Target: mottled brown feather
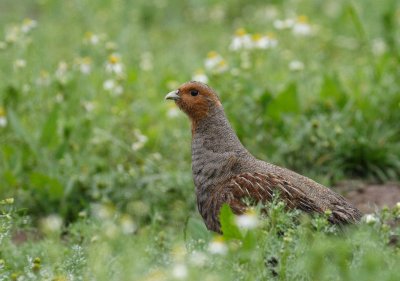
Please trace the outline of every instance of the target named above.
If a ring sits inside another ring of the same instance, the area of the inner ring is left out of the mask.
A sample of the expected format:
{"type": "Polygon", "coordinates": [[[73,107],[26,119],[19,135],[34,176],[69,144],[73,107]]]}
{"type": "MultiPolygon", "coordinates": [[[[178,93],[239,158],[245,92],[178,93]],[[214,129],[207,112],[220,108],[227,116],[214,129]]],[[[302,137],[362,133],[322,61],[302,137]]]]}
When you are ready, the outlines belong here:
{"type": "Polygon", "coordinates": [[[220,101],[214,90],[201,82],[187,82],[178,89],[179,97],[175,100],[177,105],[188,115],[192,122],[192,166],[194,183],[196,187],[197,205],[200,212],[208,229],[220,232],[219,214],[221,206],[225,203],[229,204],[235,214],[242,214],[248,207],[244,202],[243,198],[249,198],[253,204],[264,203],[271,200],[274,192],[278,191],[279,195],[289,209],[297,209],[310,213],[322,213],[328,210],[332,211],[328,221],[335,224],[353,223],[360,220],[362,213],[343,198],[343,197],[324,186],[308,178],[291,171],[257,159],[247,151],[240,141],[230,125],[226,117],[220,101]],[[190,95],[192,90],[196,90],[200,93],[194,96],[190,95]]]}
{"type": "Polygon", "coordinates": [[[272,200],[273,196],[277,193],[289,209],[298,209],[310,213],[316,212],[321,213],[323,212],[304,192],[281,177],[270,173],[266,174],[256,173],[244,173],[235,176],[224,182],[219,185],[214,193],[214,196],[210,196],[205,208],[207,210],[214,210],[211,212],[205,212],[203,217],[209,230],[220,232],[219,211],[224,203],[228,203],[235,214],[242,214],[248,207],[243,199],[248,198],[253,204],[264,203],[272,200]]]}

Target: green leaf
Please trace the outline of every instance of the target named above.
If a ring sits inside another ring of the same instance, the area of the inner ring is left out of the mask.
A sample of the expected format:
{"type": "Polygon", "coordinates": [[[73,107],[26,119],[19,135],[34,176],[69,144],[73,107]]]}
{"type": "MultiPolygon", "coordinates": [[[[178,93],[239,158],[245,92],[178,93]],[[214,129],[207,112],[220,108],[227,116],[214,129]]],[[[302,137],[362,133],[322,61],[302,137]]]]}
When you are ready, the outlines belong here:
{"type": "Polygon", "coordinates": [[[235,223],[235,216],[232,211],[229,205],[228,204],[224,204],[221,209],[220,213],[220,217],[221,229],[223,233],[224,238],[231,239],[242,239],[242,235],[239,229],[235,223]]]}
{"type": "Polygon", "coordinates": [[[12,108],[8,109],[8,119],[9,117],[11,127],[17,136],[23,140],[23,141],[28,142],[28,137],[24,127],[22,126],[20,121],[18,117],[12,109],[10,109],[12,108]]]}
{"type": "Polygon", "coordinates": [[[267,112],[266,113],[267,115],[276,121],[280,121],[282,114],[292,113],[299,113],[300,109],[299,101],[297,95],[297,87],[295,83],[291,83],[291,84],[269,103],[267,112]]]}
{"type": "Polygon", "coordinates": [[[262,107],[263,113],[265,109],[268,108],[268,105],[271,101],[273,96],[271,92],[267,89],[265,89],[258,99],[258,101],[257,103],[262,107]]]}
{"type": "Polygon", "coordinates": [[[320,94],[321,99],[326,103],[327,102],[331,103],[333,105],[337,105],[341,108],[346,104],[347,98],[345,91],[342,89],[341,84],[337,76],[333,76],[325,75],[324,80],[321,87],[320,94]]]}
{"type": "Polygon", "coordinates": [[[192,218],[189,218],[186,224],[185,231],[185,242],[192,247],[197,248],[201,248],[202,245],[201,242],[206,243],[204,242],[209,241],[212,236],[212,232],[208,231],[203,221],[197,218],[190,217],[192,218]]]}
{"type": "Polygon", "coordinates": [[[10,121],[10,125],[12,129],[17,136],[19,138],[25,143],[27,144],[32,152],[35,153],[37,152],[35,148],[35,141],[33,137],[29,135],[27,130],[23,127],[20,121],[20,120],[13,110],[11,108],[9,109],[8,110],[8,114],[7,114],[10,121]]]}
{"type": "Polygon", "coordinates": [[[58,179],[51,177],[41,173],[33,172],[30,176],[30,181],[32,185],[33,188],[45,198],[47,197],[51,200],[58,200],[62,198],[64,193],[63,186],[58,179]]]}
{"type": "Polygon", "coordinates": [[[360,16],[356,8],[353,3],[350,2],[347,7],[347,11],[354,26],[357,32],[357,34],[362,41],[366,42],[368,41],[367,34],[365,30],[364,25],[360,16]]]}
{"type": "Polygon", "coordinates": [[[58,114],[58,110],[56,107],[50,114],[47,119],[43,126],[40,138],[40,143],[41,145],[50,146],[54,145],[57,141],[57,130],[58,114]]]}
{"type": "Polygon", "coordinates": [[[4,180],[8,187],[13,187],[17,186],[18,182],[17,178],[15,176],[11,170],[7,170],[3,172],[2,176],[4,180]]]}
{"type": "Polygon", "coordinates": [[[258,244],[257,241],[255,231],[250,231],[252,230],[248,231],[247,232],[243,240],[243,249],[248,251],[252,250],[256,248],[258,244]]]}

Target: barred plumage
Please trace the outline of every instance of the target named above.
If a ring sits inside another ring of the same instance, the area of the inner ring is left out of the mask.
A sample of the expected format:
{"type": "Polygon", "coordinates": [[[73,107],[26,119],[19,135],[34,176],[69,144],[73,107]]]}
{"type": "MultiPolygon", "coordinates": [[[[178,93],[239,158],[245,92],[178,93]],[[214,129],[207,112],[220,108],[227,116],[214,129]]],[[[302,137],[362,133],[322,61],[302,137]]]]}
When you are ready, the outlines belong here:
{"type": "Polygon", "coordinates": [[[219,213],[221,206],[225,203],[229,204],[235,214],[240,214],[246,211],[247,205],[243,202],[243,198],[249,198],[255,204],[270,201],[277,190],[288,208],[301,210],[310,213],[322,213],[328,210],[332,211],[328,221],[336,224],[353,223],[359,221],[362,214],[340,195],[308,178],[291,171],[257,159],[248,152],[241,143],[228,122],[219,99],[214,90],[208,86],[199,82],[187,82],[176,91],[169,93],[166,98],[175,100],[176,104],[189,116],[192,124],[192,165],[193,177],[196,188],[197,203],[199,211],[203,218],[208,229],[220,232],[219,213]]]}

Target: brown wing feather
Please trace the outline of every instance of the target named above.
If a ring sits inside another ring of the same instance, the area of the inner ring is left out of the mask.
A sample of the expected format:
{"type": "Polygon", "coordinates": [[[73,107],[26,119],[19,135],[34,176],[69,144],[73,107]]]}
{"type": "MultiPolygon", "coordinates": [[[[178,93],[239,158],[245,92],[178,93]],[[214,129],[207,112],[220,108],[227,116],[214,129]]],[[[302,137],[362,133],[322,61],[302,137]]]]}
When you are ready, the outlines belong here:
{"type": "Polygon", "coordinates": [[[278,191],[282,200],[285,202],[288,208],[292,209],[296,208],[308,212],[322,212],[323,210],[318,207],[303,191],[281,177],[274,174],[248,173],[244,173],[231,178],[228,182],[224,184],[226,191],[233,193],[235,199],[240,199],[247,197],[255,201],[264,203],[271,200],[274,192],[278,191]]]}
{"type": "MultiPolygon", "coordinates": [[[[243,200],[244,198],[248,198],[256,204],[260,202],[264,203],[272,200],[274,192],[278,191],[281,198],[289,209],[298,209],[310,213],[323,213],[325,210],[320,207],[300,189],[285,179],[275,174],[269,173],[243,173],[233,177],[217,186],[213,194],[204,206],[201,206],[203,217],[208,228],[220,233],[219,213],[221,206],[225,203],[229,204],[232,210],[236,214],[244,213],[247,207],[243,200]]],[[[337,204],[332,204],[333,209],[332,214],[329,220],[332,223],[344,223],[359,221],[347,208],[342,206],[343,204],[341,197],[345,201],[340,195],[336,195],[338,200],[337,204]]]]}

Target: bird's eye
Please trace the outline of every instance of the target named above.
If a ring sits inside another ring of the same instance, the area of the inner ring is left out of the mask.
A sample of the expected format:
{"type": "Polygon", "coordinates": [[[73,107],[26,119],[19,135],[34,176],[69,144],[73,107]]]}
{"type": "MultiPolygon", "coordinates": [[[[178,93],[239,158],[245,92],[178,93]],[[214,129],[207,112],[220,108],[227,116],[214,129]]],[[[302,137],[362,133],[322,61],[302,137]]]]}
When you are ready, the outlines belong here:
{"type": "Polygon", "coordinates": [[[190,92],[191,96],[197,96],[199,93],[199,91],[197,90],[191,90],[190,92]]]}

